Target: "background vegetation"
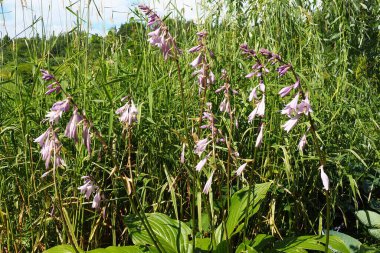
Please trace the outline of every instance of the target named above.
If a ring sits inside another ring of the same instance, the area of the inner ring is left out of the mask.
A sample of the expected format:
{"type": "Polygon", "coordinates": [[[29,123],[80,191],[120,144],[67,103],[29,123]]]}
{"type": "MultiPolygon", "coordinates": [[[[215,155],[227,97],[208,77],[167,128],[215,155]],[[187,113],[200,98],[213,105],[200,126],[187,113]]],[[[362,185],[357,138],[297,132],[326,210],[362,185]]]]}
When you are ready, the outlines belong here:
{"type": "MultiPolygon", "coordinates": [[[[1,68],[0,77],[0,246],[12,252],[38,252],[67,241],[59,216],[54,214],[55,204],[53,183],[49,178],[40,178],[45,171],[37,144],[32,141],[47,128],[42,121],[52,104],[63,95],[45,97],[45,84],[40,75],[40,68],[47,69],[60,79],[66,91],[70,93],[91,118],[115,152],[122,153],[126,146],[121,137],[122,128],[113,112],[122,105],[119,99],[131,94],[140,110],[139,122],[134,132],[134,161],[139,193],[145,212],[161,212],[185,222],[191,226],[189,181],[191,164],[184,169],[180,163],[182,116],[179,84],[174,62],[165,62],[160,52],[148,44],[144,17],[136,11],[136,17],[129,20],[119,28],[110,30],[105,37],[89,34],[83,22],[70,32],[49,37],[42,34],[33,38],[11,38],[6,35],[1,38],[0,47],[1,68]],[[175,195],[168,191],[173,186],[175,195]],[[169,185],[168,178],[176,182],[169,185]]],[[[244,42],[256,49],[263,47],[281,54],[284,59],[291,62],[309,91],[319,138],[327,155],[327,172],[331,180],[332,212],[332,226],[368,245],[380,246],[379,241],[371,237],[363,225],[356,220],[355,211],[363,209],[380,212],[380,98],[380,3],[375,0],[362,1],[344,0],[324,1],[319,5],[312,1],[227,0],[203,2],[206,14],[201,25],[187,21],[174,7],[165,21],[184,53],[179,59],[185,83],[186,111],[190,126],[199,113],[197,98],[198,88],[189,63],[194,59],[186,50],[197,44],[195,32],[206,30],[209,34],[208,45],[216,55],[211,68],[219,79],[222,68],[230,74],[232,86],[240,91],[234,99],[240,129],[235,132],[234,141],[241,157],[252,158],[257,126],[247,123],[247,118],[253,107],[247,100],[249,92],[256,84],[254,80],[244,78],[253,64],[242,56],[238,46],[244,42]]],[[[319,174],[316,155],[311,144],[301,156],[296,145],[307,125],[301,125],[287,135],[280,127],[284,120],[279,112],[284,104],[277,94],[278,90],[292,80],[276,78],[273,74],[267,81],[271,126],[257,155],[259,159],[246,171],[255,183],[273,182],[270,192],[246,232],[251,237],[259,233],[271,234],[278,238],[307,234],[320,234],[323,228],[325,201],[319,174]]],[[[130,245],[131,241],[125,230],[124,216],[131,212],[122,181],[108,182],[113,165],[101,150],[101,144],[93,140],[94,155],[89,156],[83,146],[62,138],[67,167],[60,171],[59,192],[81,246],[86,249],[116,245],[130,245]],[[82,184],[81,175],[92,175],[107,186],[104,190],[108,199],[105,219],[80,196],[78,188],[82,184]]],[[[222,173],[215,178],[214,205],[216,216],[221,219],[227,201],[225,177],[222,173]]],[[[234,176],[230,186],[233,194],[245,183],[234,176]]],[[[208,95],[216,113],[222,96],[208,95]]],[[[205,217],[205,226],[198,234],[205,236],[210,228],[205,217]]],[[[229,122],[220,120],[220,128],[226,130],[229,122]]],[[[211,89],[216,89],[222,84],[219,80],[211,89]]]]}

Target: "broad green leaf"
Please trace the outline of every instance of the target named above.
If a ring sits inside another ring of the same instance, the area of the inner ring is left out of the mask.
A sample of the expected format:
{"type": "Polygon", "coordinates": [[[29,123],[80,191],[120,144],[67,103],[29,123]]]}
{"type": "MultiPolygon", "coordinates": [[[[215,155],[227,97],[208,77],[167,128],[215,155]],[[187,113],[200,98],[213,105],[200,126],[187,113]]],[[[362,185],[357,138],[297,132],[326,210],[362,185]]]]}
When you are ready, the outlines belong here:
{"type": "Polygon", "coordinates": [[[195,244],[196,250],[206,251],[208,252],[210,251],[212,247],[211,240],[210,238],[196,238],[195,244]]]}
{"type": "Polygon", "coordinates": [[[374,228],[380,228],[380,214],[377,213],[369,210],[360,210],[355,213],[355,214],[359,221],[367,227],[374,228]]]}
{"type": "Polygon", "coordinates": [[[330,239],[330,243],[333,248],[340,251],[345,252],[337,245],[333,244],[335,239],[336,241],[339,237],[349,251],[347,252],[353,253],[358,252],[360,248],[362,243],[356,239],[350,236],[340,232],[330,230],[330,235],[331,235],[330,239]]]}
{"type": "Polygon", "coordinates": [[[152,251],[147,251],[143,248],[141,248],[138,246],[124,246],[120,247],[114,246],[109,246],[111,247],[104,248],[100,248],[93,250],[87,252],[90,253],[139,253],[154,252],[152,251]]]}
{"type": "Polygon", "coordinates": [[[261,252],[263,252],[268,245],[269,244],[273,243],[275,241],[275,237],[271,236],[273,235],[262,234],[258,234],[254,239],[251,245],[254,248],[258,251],[261,252]]]}
{"type": "Polygon", "coordinates": [[[291,237],[275,243],[274,248],[277,252],[286,252],[290,253],[297,252],[307,252],[307,250],[324,251],[325,248],[323,244],[316,239],[320,238],[320,236],[301,236],[297,237],[291,237]]]}
{"type": "Polygon", "coordinates": [[[241,243],[236,250],[235,253],[257,253],[259,252],[252,247],[246,243],[241,243]]]}
{"type": "MultiPolygon", "coordinates": [[[[60,246],[56,246],[45,251],[43,252],[46,253],[77,253],[71,245],[58,245],[60,246]]],[[[85,252],[83,250],[79,249],[79,252],[81,253],[85,252]]]]}
{"type": "MultiPolygon", "coordinates": [[[[186,224],[180,221],[174,220],[170,218],[164,214],[160,213],[150,213],[146,214],[148,221],[158,240],[167,253],[184,253],[188,252],[189,246],[189,240],[188,238],[192,231],[186,224]]],[[[153,241],[139,219],[134,216],[128,216],[126,219],[127,226],[133,242],[136,245],[154,245],[153,241]]]]}
{"type": "Polygon", "coordinates": [[[244,226],[240,226],[244,220],[246,207],[248,206],[248,217],[250,217],[256,213],[259,209],[261,202],[265,197],[271,185],[271,182],[267,182],[265,183],[255,185],[253,193],[250,193],[250,203],[248,203],[249,187],[246,187],[233,194],[231,198],[231,204],[229,213],[226,224],[227,232],[229,238],[234,234],[239,232],[244,226]]]}
{"type": "Polygon", "coordinates": [[[378,240],[380,240],[380,229],[376,228],[372,229],[368,229],[369,234],[378,240]]]}

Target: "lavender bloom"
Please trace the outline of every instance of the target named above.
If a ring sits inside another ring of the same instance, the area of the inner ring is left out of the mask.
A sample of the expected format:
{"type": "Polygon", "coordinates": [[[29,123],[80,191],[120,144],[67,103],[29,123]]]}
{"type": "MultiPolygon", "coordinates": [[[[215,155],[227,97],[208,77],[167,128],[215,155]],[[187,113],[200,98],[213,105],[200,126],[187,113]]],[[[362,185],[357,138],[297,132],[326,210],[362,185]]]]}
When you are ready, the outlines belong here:
{"type": "Polygon", "coordinates": [[[310,111],[311,113],[312,111],[308,97],[308,96],[307,92],[305,95],[305,99],[300,102],[302,103],[298,104],[297,109],[297,113],[299,114],[304,113],[302,114],[308,115],[310,111]]]}
{"type": "Polygon", "coordinates": [[[207,146],[211,141],[207,141],[209,140],[206,138],[205,139],[199,140],[196,144],[194,152],[196,154],[199,156],[201,156],[201,155],[205,150],[207,146]]]}
{"type": "Polygon", "coordinates": [[[293,85],[293,89],[297,89],[299,87],[300,81],[298,78],[297,80],[293,85]]]}
{"type": "Polygon", "coordinates": [[[247,163],[245,163],[241,165],[236,172],[236,175],[239,176],[240,176],[245,169],[247,165],[247,163]]]}
{"type": "Polygon", "coordinates": [[[55,134],[51,128],[49,128],[47,132],[46,132],[35,140],[35,142],[39,142],[40,146],[42,144],[41,148],[42,147],[40,152],[42,156],[42,160],[46,161],[45,162],[45,167],[48,169],[51,161],[51,158],[55,158],[53,162],[53,166],[56,167],[60,166],[65,164],[63,159],[61,158],[60,154],[61,144],[58,139],[56,134],[55,134]]]}
{"type": "Polygon", "coordinates": [[[249,123],[253,121],[256,115],[263,117],[265,112],[265,95],[263,95],[262,99],[258,104],[254,110],[252,111],[248,117],[248,121],[249,123]]]}
{"type": "Polygon", "coordinates": [[[58,123],[59,120],[62,116],[62,111],[49,111],[46,115],[47,120],[52,124],[57,123],[58,123]]]}
{"type": "Polygon", "coordinates": [[[199,172],[200,172],[206,163],[208,159],[208,156],[207,156],[200,161],[198,163],[196,166],[196,171],[199,172]]]}
{"type": "Polygon", "coordinates": [[[255,148],[256,146],[256,148],[260,146],[262,142],[263,138],[264,123],[263,123],[260,128],[260,131],[256,140],[255,148]]]}
{"type": "Polygon", "coordinates": [[[48,81],[54,79],[55,77],[46,70],[44,69],[40,69],[41,75],[42,73],[42,78],[43,80],[48,81]]]}
{"type": "Polygon", "coordinates": [[[282,97],[282,98],[286,96],[290,93],[294,86],[295,85],[292,85],[285,87],[280,90],[278,94],[282,97]]]}
{"type": "Polygon", "coordinates": [[[195,68],[199,66],[202,62],[203,57],[201,53],[189,64],[194,68],[195,68]]]}
{"type": "Polygon", "coordinates": [[[132,100],[129,101],[129,102],[120,108],[116,110],[116,114],[117,114],[121,116],[119,118],[120,122],[127,124],[127,126],[131,126],[134,122],[137,122],[137,119],[138,111],[134,104],[132,100]]]}
{"type": "Polygon", "coordinates": [[[301,151],[303,151],[305,144],[306,146],[307,141],[306,134],[304,134],[301,138],[298,145],[298,149],[301,151]]]}
{"type": "Polygon", "coordinates": [[[78,113],[78,109],[76,107],[74,111],[74,112],[69,122],[66,127],[65,132],[65,136],[67,136],[67,137],[75,140],[76,143],[78,141],[77,134],[77,126],[83,119],[83,117],[78,113]]]}
{"type": "Polygon", "coordinates": [[[290,130],[296,125],[298,120],[300,117],[300,115],[298,114],[296,115],[292,118],[290,119],[283,125],[282,126],[286,132],[287,130],[288,134],[290,130]]]}
{"type": "Polygon", "coordinates": [[[49,127],[45,132],[34,140],[34,142],[38,142],[41,147],[43,147],[45,143],[45,141],[49,138],[51,131],[52,133],[52,128],[49,127]]]}
{"type": "Polygon", "coordinates": [[[249,99],[247,100],[251,101],[254,99],[252,98],[258,99],[257,92],[256,91],[258,86],[257,86],[253,88],[249,96],[249,99]]]}
{"type": "Polygon", "coordinates": [[[90,152],[91,154],[91,145],[90,128],[89,123],[86,121],[84,121],[83,125],[83,129],[82,134],[83,142],[89,154],[90,152]]]}
{"type": "Polygon", "coordinates": [[[212,180],[214,172],[215,171],[213,171],[207,181],[204,187],[203,192],[204,194],[208,194],[211,188],[212,180]]]}
{"type": "Polygon", "coordinates": [[[186,145],[187,144],[183,143],[182,148],[182,150],[180,158],[180,161],[183,165],[185,162],[185,151],[186,145]]]}
{"type": "Polygon", "coordinates": [[[52,111],[56,111],[67,112],[70,108],[70,98],[66,98],[65,100],[56,102],[57,103],[54,103],[51,109],[52,111]]]}
{"type": "Polygon", "coordinates": [[[188,50],[189,53],[192,53],[200,51],[203,47],[203,45],[201,44],[196,46],[195,46],[188,50]]]}
{"type": "Polygon", "coordinates": [[[277,70],[280,76],[281,76],[285,75],[292,66],[290,65],[292,64],[288,64],[280,66],[277,70]]]}
{"type": "Polygon", "coordinates": [[[252,57],[256,56],[256,52],[253,50],[248,48],[248,45],[245,43],[241,45],[240,48],[243,53],[244,54],[248,54],[250,56],[254,56],[252,57]]]}
{"type": "Polygon", "coordinates": [[[92,204],[92,208],[97,209],[101,208],[100,207],[101,198],[100,193],[98,190],[94,197],[92,204]]]}
{"type": "Polygon", "coordinates": [[[296,112],[299,96],[299,93],[298,92],[294,98],[293,98],[291,102],[287,104],[283,110],[281,112],[282,114],[286,114],[288,117],[292,117],[293,113],[296,112]]]}
{"type": "Polygon", "coordinates": [[[224,99],[221,103],[219,107],[219,108],[221,112],[225,112],[230,113],[231,111],[230,104],[228,100],[226,99],[228,98],[224,98],[224,99]]]}
{"type": "Polygon", "coordinates": [[[81,178],[85,180],[85,184],[77,188],[79,189],[81,194],[84,194],[86,199],[88,200],[93,192],[95,192],[98,188],[98,187],[94,185],[92,180],[91,180],[89,176],[84,176],[81,178]]]}
{"type": "Polygon", "coordinates": [[[323,189],[327,191],[329,190],[329,179],[326,173],[324,171],[323,166],[322,164],[319,168],[321,172],[321,177],[323,185],[323,189]]]}

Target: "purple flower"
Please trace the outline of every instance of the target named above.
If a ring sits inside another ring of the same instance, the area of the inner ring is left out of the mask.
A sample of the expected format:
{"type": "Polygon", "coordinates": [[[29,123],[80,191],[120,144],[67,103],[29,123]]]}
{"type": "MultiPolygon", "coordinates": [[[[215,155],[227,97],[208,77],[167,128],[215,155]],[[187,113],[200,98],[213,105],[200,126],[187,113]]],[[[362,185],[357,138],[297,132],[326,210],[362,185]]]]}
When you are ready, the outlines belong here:
{"type": "Polygon", "coordinates": [[[312,111],[308,97],[308,96],[307,92],[305,95],[305,99],[300,102],[302,103],[298,104],[297,109],[297,113],[299,114],[304,113],[302,114],[308,115],[310,111],[311,113],[312,111]]]}
{"type": "Polygon", "coordinates": [[[207,156],[200,161],[198,163],[196,166],[196,171],[199,172],[200,172],[206,163],[208,159],[208,156],[207,156]]]}
{"type": "Polygon", "coordinates": [[[251,101],[254,99],[252,98],[258,99],[257,92],[256,91],[258,87],[259,86],[257,86],[253,88],[249,96],[249,99],[247,100],[251,101]]]}
{"type": "Polygon", "coordinates": [[[293,85],[293,89],[297,89],[299,87],[300,81],[298,78],[297,80],[293,85]]]}
{"type": "Polygon", "coordinates": [[[292,66],[290,65],[292,64],[288,64],[280,66],[277,70],[280,76],[281,76],[285,75],[292,66]]]}
{"type": "Polygon", "coordinates": [[[35,140],[35,142],[39,142],[40,146],[42,144],[41,150],[40,152],[42,156],[42,160],[46,161],[45,162],[45,167],[48,169],[52,158],[54,159],[53,162],[53,166],[56,167],[60,166],[65,164],[63,159],[60,157],[61,144],[58,139],[56,134],[55,134],[51,128],[49,130],[35,140]]]}
{"type": "Polygon", "coordinates": [[[224,98],[224,99],[221,103],[219,107],[219,108],[221,112],[225,112],[230,113],[231,111],[230,104],[228,100],[226,99],[228,98],[224,98]]]}
{"type": "Polygon", "coordinates": [[[52,111],[56,111],[67,112],[70,108],[70,99],[68,98],[62,101],[59,101],[53,104],[52,108],[51,109],[52,111]]]}
{"type": "Polygon", "coordinates": [[[247,163],[245,163],[241,165],[236,172],[236,175],[239,176],[240,176],[245,169],[247,165],[247,163]]]}
{"type": "Polygon", "coordinates": [[[249,123],[253,121],[256,115],[263,117],[265,112],[265,95],[263,95],[261,100],[256,107],[251,113],[248,117],[248,121],[249,123]]]}
{"type": "Polygon", "coordinates": [[[189,64],[194,68],[195,68],[199,66],[202,62],[203,57],[201,53],[189,64]]]}
{"type": "Polygon", "coordinates": [[[323,189],[327,191],[329,190],[329,179],[326,173],[324,171],[323,166],[322,164],[319,168],[321,172],[321,177],[323,185],[323,189]]]}
{"type": "Polygon", "coordinates": [[[97,209],[101,208],[100,207],[101,198],[100,193],[101,192],[97,191],[94,197],[92,204],[92,208],[97,209]]]}
{"type": "Polygon", "coordinates": [[[278,94],[282,97],[284,97],[290,93],[294,86],[295,85],[291,85],[286,87],[285,87],[280,90],[278,94]]]}
{"type": "Polygon", "coordinates": [[[45,132],[34,140],[34,142],[38,142],[41,147],[43,147],[45,143],[45,141],[49,138],[51,131],[52,133],[52,128],[49,127],[45,132]]]}
{"type": "Polygon", "coordinates": [[[186,145],[187,144],[183,143],[182,148],[182,150],[180,158],[180,161],[183,165],[185,162],[185,151],[186,145]]]}
{"type": "Polygon", "coordinates": [[[79,189],[81,194],[84,194],[86,199],[88,200],[93,192],[95,192],[98,188],[98,187],[94,185],[92,180],[91,180],[89,176],[84,176],[81,178],[85,180],[85,184],[77,188],[79,189]]]}
{"type": "Polygon", "coordinates": [[[301,138],[298,145],[298,149],[301,151],[303,151],[305,144],[306,146],[307,141],[306,134],[304,134],[301,138]]]}
{"type": "Polygon", "coordinates": [[[48,81],[54,79],[54,76],[48,72],[48,71],[44,69],[40,69],[41,75],[42,73],[42,78],[43,80],[48,81]]]}
{"type": "Polygon", "coordinates": [[[205,139],[199,140],[196,144],[194,151],[194,153],[198,155],[198,156],[202,156],[201,155],[205,150],[207,146],[211,141],[207,141],[209,140],[206,138],[205,139]]]}
{"type": "Polygon", "coordinates": [[[211,188],[213,175],[214,173],[214,172],[213,170],[205,185],[203,191],[204,194],[208,194],[211,188]]]}
{"type": "Polygon", "coordinates": [[[248,54],[250,56],[254,56],[252,57],[256,56],[256,52],[253,50],[248,48],[248,46],[245,42],[244,44],[240,45],[240,48],[243,53],[244,54],[248,54]]]}
{"type": "Polygon", "coordinates": [[[260,131],[256,140],[255,148],[256,146],[256,148],[260,146],[262,142],[263,138],[264,122],[262,125],[261,123],[260,131]]]}
{"type": "Polygon", "coordinates": [[[292,116],[297,109],[298,101],[299,97],[299,93],[298,92],[294,98],[293,98],[291,102],[286,105],[285,107],[281,112],[282,114],[286,114],[288,117],[292,117],[292,116]]]}
{"type": "Polygon", "coordinates": [[[75,140],[76,143],[78,141],[77,134],[77,126],[83,119],[83,117],[78,113],[78,109],[76,107],[74,111],[74,112],[69,122],[66,127],[65,132],[65,136],[67,136],[67,137],[75,140]]]}
{"type": "Polygon", "coordinates": [[[58,123],[59,120],[62,116],[62,111],[49,111],[46,115],[47,120],[52,124],[57,123],[58,123]]]}
{"type": "Polygon", "coordinates": [[[300,114],[295,115],[293,118],[289,119],[284,125],[281,126],[283,127],[285,131],[289,132],[297,123],[298,119],[300,118],[300,114]]]}
{"type": "Polygon", "coordinates": [[[86,121],[84,121],[83,125],[83,129],[82,134],[83,142],[89,154],[90,152],[91,154],[91,145],[90,128],[89,123],[86,121]]]}
{"type": "Polygon", "coordinates": [[[127,124],[127,126],[129,126],[133,124],[135,122],[137,122],[138,111],[134,104],[132,100],[129,101],[129,102],[120,108],[116,110],[116,114],[117,114],[121,116],[119,118],[120,122],[127,124]]]}
{"type": "Polygon", "coordinates": [[[200,51],[203,47],[203,45],[199,45],[195,46],[188,50],[189,53],[192,53],[200,51]]]}

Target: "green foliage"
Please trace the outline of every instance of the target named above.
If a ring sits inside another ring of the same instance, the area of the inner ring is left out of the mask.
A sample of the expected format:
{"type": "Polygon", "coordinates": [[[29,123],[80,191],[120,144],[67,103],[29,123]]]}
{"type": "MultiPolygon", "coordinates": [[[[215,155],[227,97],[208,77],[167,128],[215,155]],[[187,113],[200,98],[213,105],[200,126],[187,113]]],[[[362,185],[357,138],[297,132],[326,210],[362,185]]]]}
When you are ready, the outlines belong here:
{"type": "Polygon", "coordinates": [[[360,210],[355,213],[356,216],[362,224],[368,228],[368,233],[372,236],[378,240],[380,240],[380,214],[377,213],[369,210],[360,210]]]}
{"type": "MultiPolygon", "coordinates": [[[[150,253],[154,253],[157,251],[147,249],[147,248],[135,246],[125,246],[121,247],[112,246],[105,248],[99,248],[94,250],[86,251],[88,253],[142,253],[146,252],[150,253]]],[[[68,245],[59,245],[61,246],[56,246],[52,248],[45,251],[43,252],[46,253],[76,253],[75,249],[72,246],[68,245]]],[[[83,250],[79,250],[80,253],[84,252],[83,250]]]]}

